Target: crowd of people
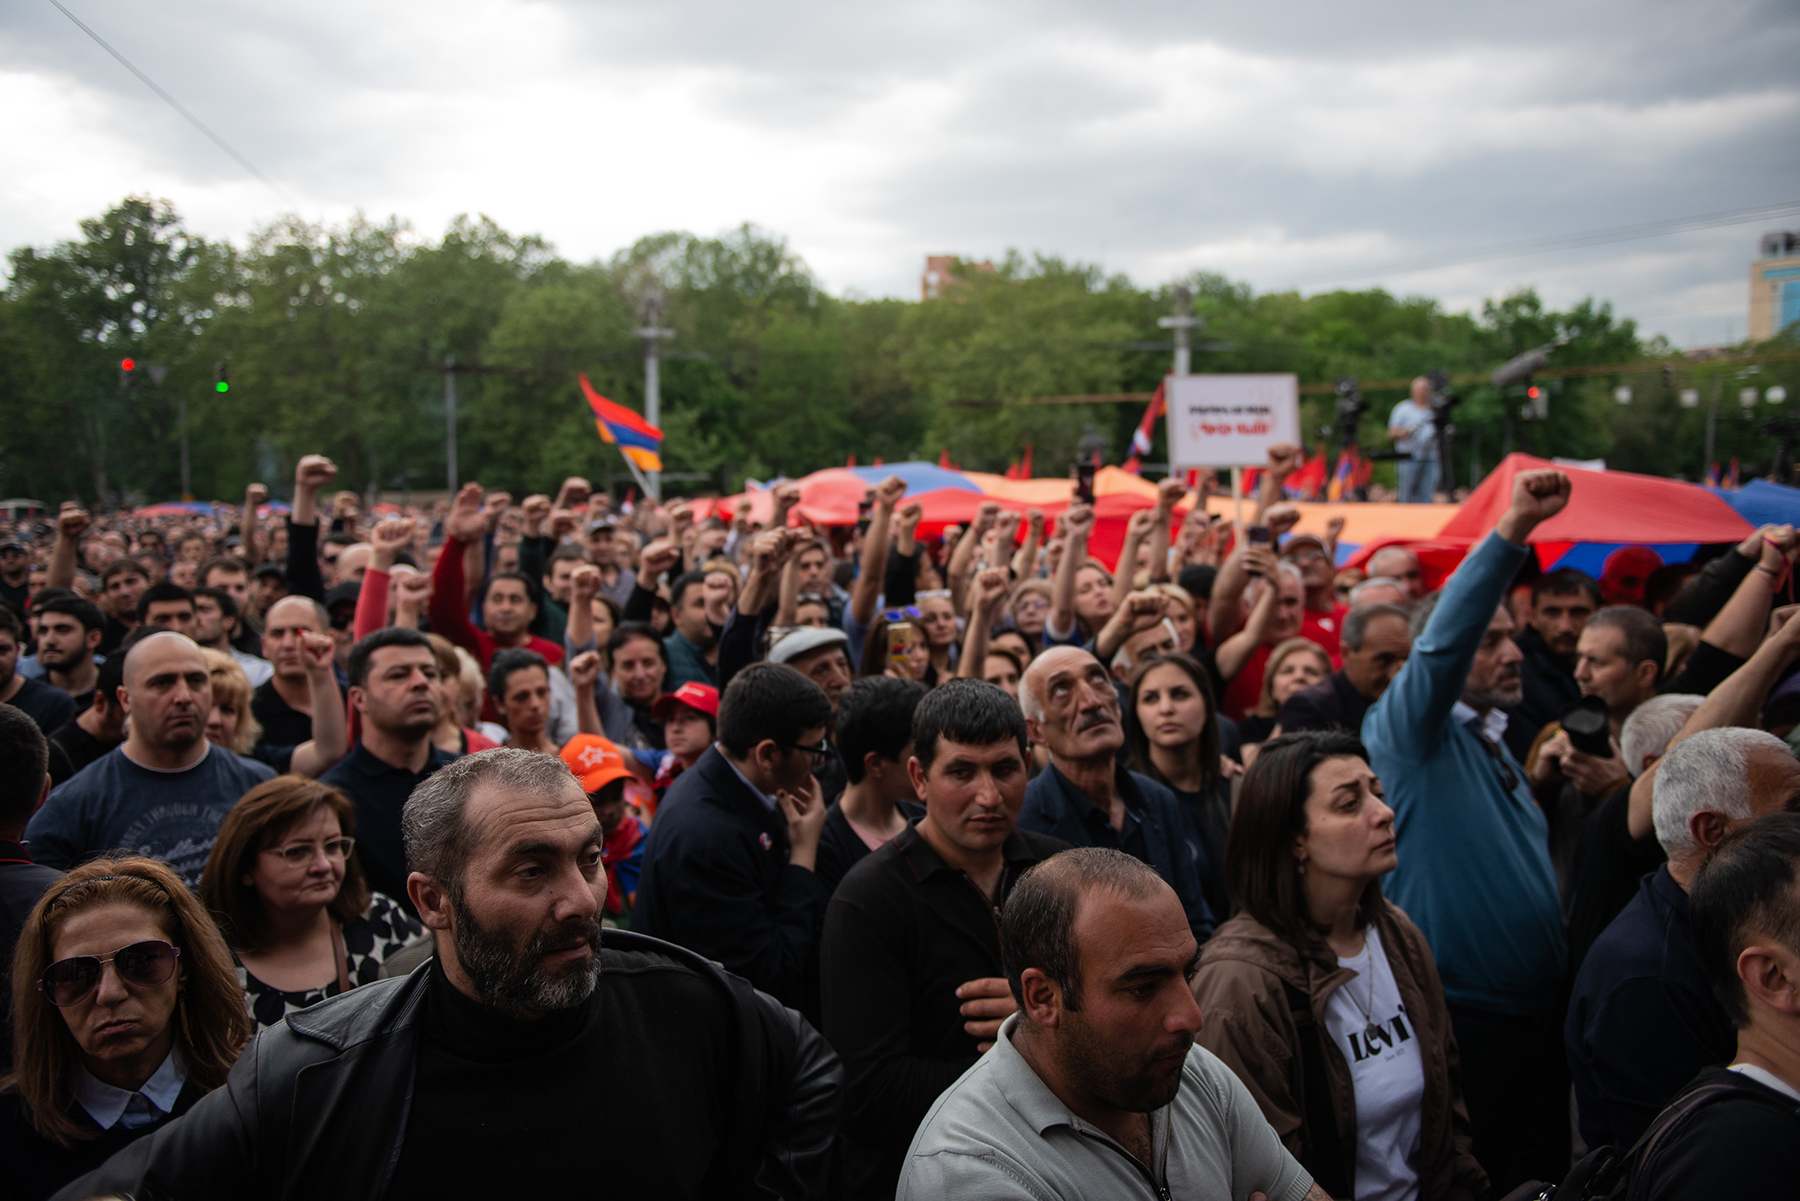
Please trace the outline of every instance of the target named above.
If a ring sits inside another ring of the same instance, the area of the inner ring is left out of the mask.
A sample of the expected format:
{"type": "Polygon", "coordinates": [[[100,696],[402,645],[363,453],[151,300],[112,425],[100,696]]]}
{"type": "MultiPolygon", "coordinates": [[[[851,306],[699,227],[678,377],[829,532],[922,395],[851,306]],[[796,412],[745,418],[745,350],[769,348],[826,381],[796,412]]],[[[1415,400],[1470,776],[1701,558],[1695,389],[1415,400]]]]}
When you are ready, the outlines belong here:
{"type": "Polygon", "coordinates": [[[1698,563],[1657,571],[1625,551],[1601,578],[1538,568],[1529,535],[1570,500],[1563,473],[1521,473],[1504,516],[1441,583],[1402,545],[1340,571],[1334,534],[1299,534],[1279,487],[1299,456],[1276,447],[1246,523],[1215,522],[1176,479],[1131,520],[1115,565],[1092,557],[1093,506],[1019,513],[985,503],[967,526],[926,534],[899,478],[872,487],[858,526],[816,529],[781,484],[768,522],[702,502],[618,504],[580,478],[522,500],[472,484],[433,508],[367,512],[322,455],[301,459],[285,515],[253,484],[239,509],[187,521],[63,510],[0,544],[0,954],[10,966],[0,1053],[0,1198],[457,1195],[607,1184],[659,1196],[1380,1199],[1520,1197],[1606,1147],[1652,1199],[1784,1193],[1800,1175],[1800,610],[1782,606],[1800,535],[1770,526],[1698,563]]]}

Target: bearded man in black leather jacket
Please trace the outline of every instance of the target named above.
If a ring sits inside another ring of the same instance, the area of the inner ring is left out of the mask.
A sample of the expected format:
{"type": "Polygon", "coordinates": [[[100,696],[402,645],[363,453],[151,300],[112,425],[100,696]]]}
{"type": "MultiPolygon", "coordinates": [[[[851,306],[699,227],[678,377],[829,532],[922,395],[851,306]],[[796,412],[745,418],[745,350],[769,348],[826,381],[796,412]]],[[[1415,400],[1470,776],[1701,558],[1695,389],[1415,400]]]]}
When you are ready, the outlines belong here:
{"type": "Polygon", "coordinates": [[[233,1198],[409,1199],[500,1195],[823,1196],[842,1080],[838,1058],[801,1016],[704,959],[655,939],[601,929],[596,887],[604,888],[599,823],[574,777],[556,757],[503,748],[444,767],[412,793],[403,815],[411,899],[438,942],[438,957],[405,978],[364,985],[301,1012],[262,1034],[237,1062],[224,1088],[64,1191],[70,1198],[109,1193],[199,1201],[233,1198]]]}

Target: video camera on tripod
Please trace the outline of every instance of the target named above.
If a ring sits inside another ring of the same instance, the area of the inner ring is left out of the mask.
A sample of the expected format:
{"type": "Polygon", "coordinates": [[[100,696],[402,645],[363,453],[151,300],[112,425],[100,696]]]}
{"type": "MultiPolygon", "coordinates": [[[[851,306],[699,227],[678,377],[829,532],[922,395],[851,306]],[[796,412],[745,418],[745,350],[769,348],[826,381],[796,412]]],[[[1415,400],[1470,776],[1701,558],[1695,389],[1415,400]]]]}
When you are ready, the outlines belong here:
{"type": "Polygon", "coordinates": [[[1339,377],[1335,382],[1336,406],[1336,434],[1340,451],[1356,443],[1358,425],[1363,414],[1368,411],[1369,405],[1360,392],[1359,379],[1353,376],[1339,377]]]}

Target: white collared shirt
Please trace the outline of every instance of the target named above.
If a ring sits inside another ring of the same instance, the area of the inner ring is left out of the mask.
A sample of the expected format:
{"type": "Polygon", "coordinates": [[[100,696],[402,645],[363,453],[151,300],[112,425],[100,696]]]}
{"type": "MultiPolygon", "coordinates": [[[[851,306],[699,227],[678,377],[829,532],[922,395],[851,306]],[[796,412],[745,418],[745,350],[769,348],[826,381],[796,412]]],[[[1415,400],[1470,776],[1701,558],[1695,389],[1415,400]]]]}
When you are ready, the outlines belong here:
{"type": "MultiPolygon", "coordinates": [[[[76,1100],[102,1130],[110,1129],[121,1121],[133,1096],[140,1094],[163,1115],[169,1114],[185,1083],[185,1073],[178,1054],[172,1050],[155,1073],[136,1093],[115,1087],[98,1079],[84,1065],[76,1064],[73,1083],[76,1100]]],[[[146,1120],[137,1120],[126,1127],[148,1124],[146,1120]]]]}
{"type": "Polygon", "coordinates": [[[1760,1066],[1741,1063],[1730,1064],[1730,1070],[1736,1072],[1796,1101],[1800,1101],[1800,1092],[1783,1080],[1760,1066]]]}
{"type": "Polygon", "coordinates": [[[1491,742],[1500,743],[1508,725],[1508,714],[1497,707],[1489,710],[1484,716],[1459,699],[1453,706],[1452,713],[1453,720],[1458,724],[1466,727],[1470,721],[1479,718],[1481,731],[1491,742]]]}

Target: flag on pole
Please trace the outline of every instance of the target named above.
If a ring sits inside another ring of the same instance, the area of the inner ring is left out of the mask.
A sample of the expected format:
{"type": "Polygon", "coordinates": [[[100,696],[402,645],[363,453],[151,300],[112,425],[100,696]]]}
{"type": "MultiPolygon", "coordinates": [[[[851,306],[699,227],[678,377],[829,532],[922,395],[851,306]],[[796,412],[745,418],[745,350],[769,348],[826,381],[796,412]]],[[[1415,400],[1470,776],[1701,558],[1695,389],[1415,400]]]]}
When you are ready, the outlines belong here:
{"type": "Polygon", "coordinates": [[[663,436],[661,430],[645,421],[639,414],[599,395],[583,372],[579,377],[579,382],[594,416],[599,435],[603,443],[617,446],[630,463],[643,471],[661,471],[660,445],[663,436]]]}
{"type": "Polygon", "coordinates": [[[1326,486],[1326,462],[1322,447],[1284,482],[1284,491],[1294,498],[1306,500],[1315,499],[1320,490],[1326,486]]]}
{"type": "Polygon", "coordinates": [[[1141,457],[1152,451],[1155,423],[1163,414],[1166,408],[1165,393],[1165,383],[1160,381],[1132,438],[1131,453],[1122,466],[1124,470],[1134,475],[1141,474],[1141,457]]]}

